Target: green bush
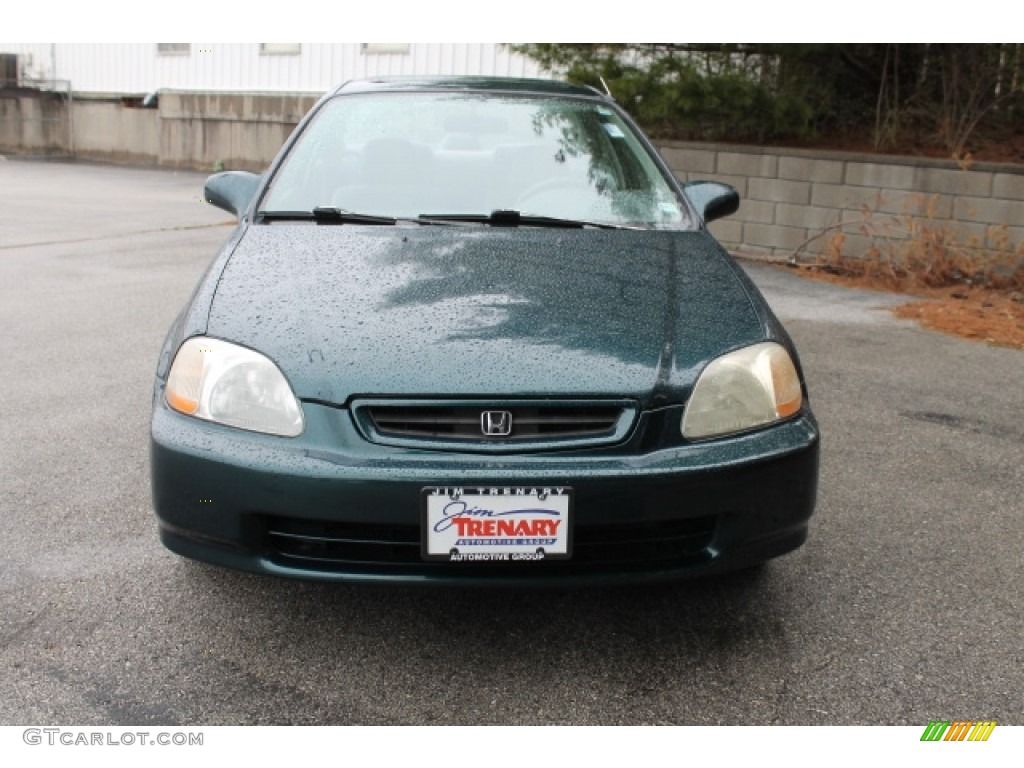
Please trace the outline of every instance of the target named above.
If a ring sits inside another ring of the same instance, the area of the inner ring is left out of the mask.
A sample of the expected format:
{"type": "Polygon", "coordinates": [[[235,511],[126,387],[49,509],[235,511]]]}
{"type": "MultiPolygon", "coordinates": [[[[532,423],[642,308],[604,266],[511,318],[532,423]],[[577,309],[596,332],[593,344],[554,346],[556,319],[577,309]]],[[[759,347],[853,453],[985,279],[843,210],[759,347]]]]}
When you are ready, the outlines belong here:
{"type": "Polygon", "coordinates": [[[958,160],[968,156],[972,143],[1022,138],[1024,105],[1024,44],[659,44],[522,44],[511,48],[538,61],[543,68],[570,81],[609,90],[652,136],[659,138],[761,142],[804,141],[826,136],[883,149],[896,147],[941,149],[958,160]]]}

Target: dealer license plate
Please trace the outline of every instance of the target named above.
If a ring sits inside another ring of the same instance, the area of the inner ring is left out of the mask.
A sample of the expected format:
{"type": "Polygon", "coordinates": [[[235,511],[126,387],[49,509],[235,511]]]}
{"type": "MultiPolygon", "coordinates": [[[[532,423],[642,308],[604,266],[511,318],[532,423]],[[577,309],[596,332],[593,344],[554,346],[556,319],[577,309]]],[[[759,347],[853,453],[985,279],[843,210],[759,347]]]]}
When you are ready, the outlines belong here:
{"type": "Polygon", "coordinates": [[[424,518],[422,552],[424,559],[452,562],[526,562],[569,558],[571,554],[571,487],[531,487],[428,487],[423,490],[424,518]]]}

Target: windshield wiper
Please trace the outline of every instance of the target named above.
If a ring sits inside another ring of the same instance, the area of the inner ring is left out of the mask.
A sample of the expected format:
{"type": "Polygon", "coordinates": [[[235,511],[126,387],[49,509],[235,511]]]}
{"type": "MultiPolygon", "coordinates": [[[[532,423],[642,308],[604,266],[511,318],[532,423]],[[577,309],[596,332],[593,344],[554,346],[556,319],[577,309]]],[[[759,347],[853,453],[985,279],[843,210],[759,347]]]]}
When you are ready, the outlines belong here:
{"type": "Polygon", "coordinates": [[[417,220],[424,223],[445,222],[459,222],[485,224],[498,227],[510,227],[527,226],[561,228],[577,228],[624,229],[640,229],[637,227],[603,222],[535,215],[513,210],[496,210],[488,214],[421,214],[417,220]]]}
{"type": "Polygon", "coordinates": [[[318,206],[313,209],[312,214],[314,219],[319,223],[361,224],[368,225],[393,225],[397,224],[397,218],[378,215],[356,213],[345,209],[331,206],[318,206]]]}
{"type": "Polygon", "coordinates": [[[398,221],[392,217],[356,213],[335,207],[317,207],[310,211],[260,211],[258,215],[262,220],[273,221],[305,221],[312,220],[318,223],[337,224],[394,225],[398,221]]]}
{"type": "Polygon", "coordinates": [[[523,226],[561,228],[638,229],[641,227],[591,221],[529,214],[514,210],[495,210],[488,214],[422,214],[414,219],[359,213],[332,206],[317,206],[311,211],[262,211],[259,215],[264,220],[313,220],[321,224],[395,225],[400,222],[424,225],[455,224],[461,223],[482,224],[498,227],[514,227],[523,226]]]}
{"type": "Polygon", "coordinates": [[[310,211],[261,211],[257,214],[262,220],[273,221],[306,221],[313,220],[318,223],[333,224],[394,225],[400,223],[422,225],[450,225],[454,222],[442,220],[427,220],[358,213],[339,208],[326,206],[319,206],[310,211]]]}

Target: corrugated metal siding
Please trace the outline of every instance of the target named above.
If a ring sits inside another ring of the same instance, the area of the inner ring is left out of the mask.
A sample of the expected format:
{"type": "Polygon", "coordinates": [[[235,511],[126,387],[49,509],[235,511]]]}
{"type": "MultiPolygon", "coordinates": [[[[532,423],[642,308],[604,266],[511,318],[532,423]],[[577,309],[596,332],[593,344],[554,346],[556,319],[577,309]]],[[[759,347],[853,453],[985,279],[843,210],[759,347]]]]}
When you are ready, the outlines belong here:
{"type": "Polygon", "coordinates": [[[161,89],[233,91],[279,91],[322,92],[345,80],[378,75],[443,75],[456,74],[528,77],[544,76],[535,63],[495,43],[411,43],[408,54],[364,54],[359,43],[303,44],[299,55],[261,55],[259,43],[192,43],[189,54],[158,54],[156,43],[97,44],[93,43],[0,44],[0,52],[28,53],[39,76],[70,80],[75,91],[88,92],[139,94],[161,89]],[[56,73],[52,71],[51,61],[56,54],[56,73]]]}

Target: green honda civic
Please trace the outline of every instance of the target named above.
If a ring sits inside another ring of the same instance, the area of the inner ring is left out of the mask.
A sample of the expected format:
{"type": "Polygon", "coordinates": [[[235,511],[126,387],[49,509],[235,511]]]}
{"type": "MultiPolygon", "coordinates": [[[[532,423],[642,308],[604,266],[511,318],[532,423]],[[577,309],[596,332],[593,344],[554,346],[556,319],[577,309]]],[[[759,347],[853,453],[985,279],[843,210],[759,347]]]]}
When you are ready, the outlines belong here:
{"type": "Polygon", "coordinates": [[[755,567],[804,543],[817,489],[819,433],[794,345],[755,287],[707,229],[708,222],[738,209],[736,190],[717,182],[678,183],[646,138],[614,100],[592,89],[549,81],[435,78],[352,81],[325,95],[302,121],[265,174],[225,172],[208,179],[204,198],[238,216],[238,223],[165,338],[156,373],[150,446],[153,500],[163,544],[186,557],[263,574],[340,582],[505,585],[615,584],[672,579],[755,567]]]}

